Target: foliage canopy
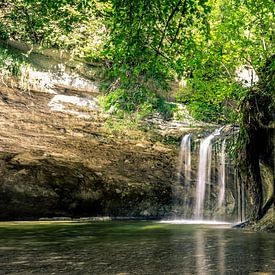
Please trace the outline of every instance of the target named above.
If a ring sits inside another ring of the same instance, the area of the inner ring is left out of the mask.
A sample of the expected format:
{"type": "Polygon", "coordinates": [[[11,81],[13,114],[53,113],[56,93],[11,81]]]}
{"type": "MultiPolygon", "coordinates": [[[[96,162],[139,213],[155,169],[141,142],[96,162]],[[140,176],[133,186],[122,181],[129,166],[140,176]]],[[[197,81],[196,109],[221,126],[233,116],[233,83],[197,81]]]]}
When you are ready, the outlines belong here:
{"type": "Polygon", "coordinates": [[[178,102],[186,104],[197,119],[220,121],[235,120],[237,105],[248,91],[236,79],[236,70],[244,65],[257,72],[267,59],[274,55],[273,37],[274,33],[274,0],[135,0],[31,0],[18,0],[10,1],[0,0],[0,36],[4,39],[15,39],[38,44],[44,47],[55,47],[69,49],[73,54],[89,60],[100,60],[111,69],[109,76],[112,80],[105,103],[107,108],[113,106],[125,112],[142,112],[146,115],[157,110],[168,116],[172,112],[163,99],[176,98],[178,102]],[[187,84],[171,92],[172,83],[181,83],[187,84]]]}

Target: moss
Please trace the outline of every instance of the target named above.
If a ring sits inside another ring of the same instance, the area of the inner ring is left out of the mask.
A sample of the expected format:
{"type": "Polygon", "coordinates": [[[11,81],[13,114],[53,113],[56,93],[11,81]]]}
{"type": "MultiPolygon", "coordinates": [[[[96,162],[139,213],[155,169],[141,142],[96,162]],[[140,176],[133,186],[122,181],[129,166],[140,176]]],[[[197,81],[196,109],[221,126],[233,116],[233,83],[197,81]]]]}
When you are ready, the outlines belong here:
{"type": "Polygon", "coordinates": [[[270,208],[268,212],[267,212],[265,216],[256,223],[248,227],[248,229],[250,229],[258,231],[264,231],[271,232],[275,233],[275,209],[270,208]]]}
{"type": "Polygon", "coordinates": [[[274,131],[274,125],[272,124],[275,111],[274,104],[275,100],[274,95],[274,57],[271,57],[266,63],[260,75],[260,81],[258,85],[249,92],[242,102],[240,110],[241,110],[240,133],[238,138],[237,149],[238,156],[237,158],[241,176],[241,180],[245,183],[248,195],[252,206],[251,215],[251,220],[260,220],[268,209],[274,202],[274,190],[268,200],[268,204],[264,205],[262,175],[260,166],[260,162],[264,165],[273,169],[274,165],[274,153],[273,149],[274,131]]]}

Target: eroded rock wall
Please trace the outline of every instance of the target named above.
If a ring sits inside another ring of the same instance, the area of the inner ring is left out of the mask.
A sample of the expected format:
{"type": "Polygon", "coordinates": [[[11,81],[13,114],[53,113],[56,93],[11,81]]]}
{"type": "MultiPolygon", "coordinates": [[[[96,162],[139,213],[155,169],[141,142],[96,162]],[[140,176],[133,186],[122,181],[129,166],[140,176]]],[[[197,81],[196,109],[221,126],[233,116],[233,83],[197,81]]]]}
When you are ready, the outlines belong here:
{"type": "Polygon", "coordinates": [[[177,146],[173,145],[165,145],[160,142],[152,142],[144,137],[142,132],[126,132],[123,136],[108,132],[104,127],[104,119],[100,117],[98,113],[90,111],[89,118],[84,119],[65,112],[53,112],[49,107],[48,103],[53,95],[41,92],[26,92],[1,86],[0,93],[0,219],[31,218],[50,216],[92,216],[99,215],[160,217],[169,214],[172,202],[172,186],[175,181],[176,174],[177,146]]]}

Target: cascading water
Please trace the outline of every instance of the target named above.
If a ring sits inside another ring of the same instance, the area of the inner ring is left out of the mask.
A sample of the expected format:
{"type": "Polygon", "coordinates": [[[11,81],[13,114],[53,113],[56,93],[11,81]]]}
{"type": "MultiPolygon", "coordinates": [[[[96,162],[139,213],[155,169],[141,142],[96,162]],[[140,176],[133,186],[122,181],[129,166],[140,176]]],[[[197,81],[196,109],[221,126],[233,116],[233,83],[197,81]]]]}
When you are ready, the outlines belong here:
{"type": "Polygon", "coordinates": [[[244,207],[245,200],[243,186],[237,180],[237,171],[227,154],[226,150],[234,141],[234,136],[228,130],[235,128],[228,128],[224,131],[222,126],[200,141],[200,146],[197,152],[196,140],[191,147],[191,134],[184,135],[181,142],[178,164],[178,184],[174,187],[175,195],[175,203],[173,211],[173,221],[167,222],[180,223],[190,223],[225,224],[220,220],[235,221],[239,221],[244,219],[244,207]],[[196,169],[196,153],[198,160],[196,169]],[[196,180],[192,178],[196,173],[196,180]]]}
{"type": "Polygon", "coordinates": [[[180,183],[182,176],[184,177],[184,181],[186,184],[189,180],[190,182],[191,166],[191,134],[186,134],[182,139],[180,149],[179,158],[178,175],[178,179],[180,183]]]}
{"type": "Polygon", "coordinates": [[[210,177],[208,175],[209,171],[209,168],[207,167],[211,166],[211,141],[214,137],[215,136],[211,134],[211,135],[201,141],[200,147],[199,158],[198,177],[197,177],[196,198],[196,203],[195,208],[194,215],[196,219],[202,219],[203,215],[203,209],[205,193],[206,183],[206,179],[210,177]]]}
{"type": "Polygon", "coordinates": [[[221,209],[224,203],[225,195],[225,158],[226,152],[225,154],[226,144],[226,139],[224,139],[222,143],[220,157],[219,175],[219,187],[218,204],[218,208],[221,209]]]}
{"type": "Polygon", "coordinates": [[[238,222],[241,222],[245,220],[245,195],[244,184],[239,181],[238,172],[236,171],[235,179],[237,188],[237,212],[238,222]]]}
{"type": "Polygon", "coordinates": [[[178,182],[183,185],[185,195],[184,198],[183,203],[184,215],[185,219],[189,210],[189,196],[188,196],[190,192],[191,170],[191,134],[186,134],[182,139],[181,143],[179,156],[178,173],[178,182]]]}
{"type": "Polygon", "coordinates": [[[211,165],[212,147],[211,141],[216,136],[220,135],[220,132],[222,128],[215,130],[215,132],[211,134],[207,137],[201,141],[200,145],[199,158],[199,162],[197,179],[196,196],[196,203],[194,213],[194,217],[197,219],[203,219],[204,201],[205,195],[206,183],[210,184],[211,165]]]}

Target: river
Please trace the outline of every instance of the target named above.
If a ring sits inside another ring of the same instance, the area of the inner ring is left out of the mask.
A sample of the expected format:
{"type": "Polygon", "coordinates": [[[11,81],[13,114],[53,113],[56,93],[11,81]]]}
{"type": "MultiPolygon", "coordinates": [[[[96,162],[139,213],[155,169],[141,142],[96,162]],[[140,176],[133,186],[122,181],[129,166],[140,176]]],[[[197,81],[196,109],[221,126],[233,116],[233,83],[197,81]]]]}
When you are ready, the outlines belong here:
{"type": "Polygon", "coordinates": [[[167,224],[151,221],[96,221],[91,222],[0,222],[0,274],[121,274],[248,274],[261,274],[275,274],[275,234],[271,233],[244,231],[230,228],[224,225],[201,225],[167,224]]]}

